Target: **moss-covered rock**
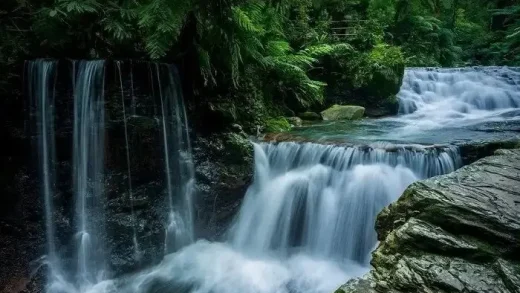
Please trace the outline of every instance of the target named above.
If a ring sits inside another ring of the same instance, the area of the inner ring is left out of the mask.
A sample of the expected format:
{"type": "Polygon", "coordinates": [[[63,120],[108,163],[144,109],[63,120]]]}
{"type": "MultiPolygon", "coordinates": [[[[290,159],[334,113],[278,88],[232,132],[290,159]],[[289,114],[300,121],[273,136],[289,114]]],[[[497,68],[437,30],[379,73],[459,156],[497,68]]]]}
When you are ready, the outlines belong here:
{"type": "Polygon", "coordinates": [[[324,120],[354,120],[361,119],[365,112],[365,107],[346,105],[333,105],[333,106],[321,112],[321,114],[324,120]]]}
{"type": "Polygon", "coordinates": [[[288,131],[291,129],[291,125],[287,119],[283,117],[280,117],[276,118],[271,118],[266,121],[265,132],[281,132],[288,131]]]}
{"type": "Polygon", "coordinates": [[[239,133],[231,132],[229,133],[223,134],[224,138],[224,149],[226,152],[227,156],[231,162],[242,162],[246,160],[251,160],[253,152],[253,147],[250,141],[244,133],[239,133]]]}

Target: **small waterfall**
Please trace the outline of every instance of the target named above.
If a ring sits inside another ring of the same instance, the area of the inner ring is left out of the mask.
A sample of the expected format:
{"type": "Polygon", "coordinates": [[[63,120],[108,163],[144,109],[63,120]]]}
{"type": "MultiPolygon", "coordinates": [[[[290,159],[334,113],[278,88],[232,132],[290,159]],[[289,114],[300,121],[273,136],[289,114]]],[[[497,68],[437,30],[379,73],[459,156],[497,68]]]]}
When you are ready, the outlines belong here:
{"type": "MultiPolygon", "coordinates": [[[[131,114],[132,116],[136,116],[137,101],[136,98],[134,91],[134,81],[133,68],[133,64],[131,60],[130,63],[130,74],[131,92],[131,114]]],[[[119,70],[120,72],[119,63],[119,62],[117,62],[119,70]]]]}
{"type": "Polygon", "coordinates": [[[165,257],[160,265],[133,278],[133,282],[122,288],[122,292],[160,292],[164,290],[205,293],[239,293],[243,292],[266,293],[327,293],[332,292],[352,277],[361,276],[369,270],[370,253],[375,247],[377,241],[374,227],[376,215],[386,206],[399,197],[409,184],[419,179],[451,172],[462,165],[458,148],[389,145],[380,143],[363,147],[347,147],[315,144],[279,143],[275,144],[255,144],[255,175],[253,184],[249,188],[234,225],[230,228],[228,241],[224,243],[214,243],[199,241],[165,257]]]}
{"type": "Polygon", "coordinates": [[[371,251],[376,243],[376,234],[373,228],[377,214],[386,206],[399,197],[408,185],[417,180],[450,172],[461,166],[457,150],[453,148],[429,149],[412,149],[396,146],[384,150],[385,145],[375,145],[371,147],[349,147],[327,146],[315,144],[280,143],[276,145],[272,144],[255,145],[255,181],[248,192],[232,234],[232,241],[237,248],[257,254],[273,251],[286,257],[297,250],[316,256],[337,260],[348,260],[367,265],[371,251]]]}
{"type": "Polygon", "coordinates": [[[78,61],[74,63],[75,70],[74,105],[73,156],[73,174],[74,198],[76,202],[76,214],[75,212],[77,247],[77,271],[76,280],[81,287],[87,287],[99,282],[104,278],[105,266],[105,255],[102,245],[101,233],[103,228],[104,206],[105,201],[103,193],[104,185],[104,132],[105,128],[104,89],[104,61],[78,61]]]}
{"type": "Polygon", "coordinates": [[[26,67],[28,79],[28,94],[31,113],[33,113],[32,123],[35,127],[35,133],[37,137],[38,159],[38,165],[41,182],[41,190],[44,200],[45,222],[47,246],[47,263],[49,264],[50,278],[55,274],[61,270],[56,249],[56,241],[53,215],[54,213],[53,200],[55,193],[55,169],[56,157],[55,152],[54,107],[56,75],[57,74],[56,67],[57,61],[39,60],[27,62],[26,67]]]}
{"type": "MultiPolygon", "coordinates": [[[[134,255],[135,259],[140,257],[139,246],[137,238],[136,223],[136,217],[134,209],[134,205],[133,194],[131,168],[130,153],[130,149],[128,137],[128,131],[126,111],[124,90],[121,67],[121,62],[116,61],[117,70],[119,74],[119,78],[121,93],[121,101],[122,107],[124,128],[125,144],[126,155],[128,183],[128,189],[130,206],[131,212],[133,236],[134,255]]],[[[134,100],[133,81],[132,82],[132,91],[131,93],[132,97],[132,101],[134,100]]]]}
{"type": "Polygon", "coordinates": [[[165,252],[170,253],[177,250],[182,247],[193,242],[194,238],[193,223],[193,206],[192,199],[194,191],[194,170],[193,161],[191,155],[191,148],[188,130],[187,118],[180,84],[176,69],[173,65],[164,65],[156,64],[155,68],[162,114],[162,122],[165,160],[166,184],[170,208],[166,233],[165,246],[165,252]]]}
{"type": "Polygon", "coordinates": [[[412,68],[406,69],[401,89],[398,95],[399,99],[399,112],[402,116],[399,120],[407,122],[411,127],[422,129],[465,126],[490,121],[502,121],[520,118],[520,68],[496,67],[479,67],[473,68],[438,69],[434,68],[412,68]]]}

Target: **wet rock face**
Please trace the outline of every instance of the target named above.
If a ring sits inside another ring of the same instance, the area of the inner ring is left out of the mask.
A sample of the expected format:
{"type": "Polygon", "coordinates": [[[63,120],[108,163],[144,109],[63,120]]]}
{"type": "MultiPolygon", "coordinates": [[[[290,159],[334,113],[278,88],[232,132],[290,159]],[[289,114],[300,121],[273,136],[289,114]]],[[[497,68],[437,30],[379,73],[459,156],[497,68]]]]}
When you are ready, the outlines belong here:
{"type": "Polygon", "coordinates": [[[205,137],[198,137],[194,142],[193,154],[196,168],[196,186],[198,194],[197,215],[197,225],[196,230],[201,238],[216,239],[220,238],[238,211],[246,191],[252,180],[253,174],[253,152],[252,145],[244,133],[231,132],[205,137]]]}
{"type": "Polygon", "coordinates": [[[418,182],[409,187],[402,197],[379,215],[376,226],[381,243],[373,255],[373,270],[361,281],[351,282],[338,290],[340,292],[506,292],[516,293],[520,291],[520,209],[520,149],[514,150],[498,150],[494,156],[485,158],[450,174],[418,182]]]}

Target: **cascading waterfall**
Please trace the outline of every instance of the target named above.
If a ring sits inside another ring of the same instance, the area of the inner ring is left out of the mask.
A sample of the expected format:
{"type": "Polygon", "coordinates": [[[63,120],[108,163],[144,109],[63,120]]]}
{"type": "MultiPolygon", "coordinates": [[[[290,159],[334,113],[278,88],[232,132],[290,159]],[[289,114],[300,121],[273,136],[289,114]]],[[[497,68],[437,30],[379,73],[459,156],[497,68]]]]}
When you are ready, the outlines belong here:
{"type": "Polygon", "coordinates": [[[370,253],[376,244],[375,217],[381,209],[398,198],[408,185],[417,180],[453,171],[462,164],[457,148],[446,147],[395,146],[378,144],[366,147],[346,147],[315,144],[280,143],[276,144],[255,144],[255,178],[247,193],[239,214],[229,233],[229,240],[224,243],[214,243],[199,241],[171,255],[167,255],[160,265],[135,277],[128,285],[122,288],[122,292],[168,292],[231,293],[247,292],[262,293],[318,293],[332,292],[341,284],[350,278],[361,275],[367,271],[370,253]]]}
{"type": "Polygon", "coordinates": [[[101,236],[104,212],[103,178],[104,168],[104,110],[104,60],[96,61],[77,61],[74,65],[76,69],[74,96],[74,122],[73,145],[73,172],[74,198],[76,202],[76,214],[75,212],[77,247],[77,264],[76,281],[80,287],[88,287],[99,282],[104,278],[105,268],[104,262],[105,258],[102,245],[101,236]]]}
{"type": "Polygon", "coordinates": [[[165,243],[165,252],[170,253],[188,244],[192,243],[194,239],[193,208],[192,198],[194,193],[194,168],[191,153],[191,148],[187,124],[187,118],[182,93],[177,74],[176,69],[173,65],[159,64],[155,64],[155,70],[157,81],[162,114],[162,124],[164,147],[167,195],[169,199],[170,211],[168,218],[165,243]]]}
{"type": "Polygon", "coordinates": [[[447,127],[457,127],[492,121],[505,121],[520,118],[520,68],[496,67],[478,67],[472,68],[438,69],[434,68],[412,68],[406,69],[402,86],[399,95],[399,112],[402,116],[398,120],[407,123],[410,130],[420,130],[447,127]]]}
{"type": "Polygon", "coordinates": [[[57,72],[56,67],[57,62],[46,60],[36,60],[27,62],[26,66],[28,81],[28,93],[31,113],[34,115],[31,119],[35,129],[34,133],[37,137],[38,159],[38,164],[41,181],[41,190],[44,200],[45,222],[47,245],[47,262],[49,266],[50,278],[55,274],[61,270],[58,255],[57,257],[55,230],[53,216],[54,213],[53,200],[55,192],[55,163],[56,159],[55,150],[54,109],[54,101],[56,77],[57,72]]]}
{"type": "Polygon", "coordinates": [[[256,145],[256,181],[249,191],[240,213],[232,238],[235,245],[243,250],[250,250],[258,253],[273,250],[287,257],[295,248],[314,256],[320,256],[332,259],[354,261],[367,265],[369,260],[370,253],[376,242],[376,234],[373,227],[377,214],[386,206],[398,198],[409,184],[417,180],[451,172],[461,165],[456,150],[451,148],[428,150],[421,149],[411,150],[397,146],[390,151],[378,148],[380,144],[370,148],[326,146],[313,144],[282,143],[277,145],[256,145]]]}

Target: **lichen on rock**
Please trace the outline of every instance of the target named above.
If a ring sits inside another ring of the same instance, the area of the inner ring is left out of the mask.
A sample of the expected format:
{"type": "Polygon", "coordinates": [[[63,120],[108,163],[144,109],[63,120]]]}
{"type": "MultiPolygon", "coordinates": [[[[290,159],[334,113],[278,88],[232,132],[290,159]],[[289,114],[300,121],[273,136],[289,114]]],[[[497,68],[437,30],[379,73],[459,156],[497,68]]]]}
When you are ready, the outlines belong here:
{"type": "Polygon", "coordinates": [[[365,112],[365,108],[360,106],[344,105],[333,105],[333,106],[321,112],[321,114],[324,120],[354,120],[361,119],[365,112]]]}

